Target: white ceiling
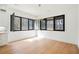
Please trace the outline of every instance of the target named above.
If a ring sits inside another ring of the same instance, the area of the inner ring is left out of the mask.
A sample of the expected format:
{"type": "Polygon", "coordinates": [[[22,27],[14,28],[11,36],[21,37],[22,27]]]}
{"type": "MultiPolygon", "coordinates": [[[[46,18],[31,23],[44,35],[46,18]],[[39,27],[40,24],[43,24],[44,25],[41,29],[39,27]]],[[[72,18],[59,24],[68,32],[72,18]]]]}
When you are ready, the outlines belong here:
{"type": "Polygon", "coordinates": [[[59,4],[41,4],[40,8],[39,5],[39,4],[14,4],[10,5],[7,5],[12,7],[20,10],[31,14],[35,16],[38,16],[39,18],[44,17],[53,16],[53,14],[57,13],[59,11],[63,12],[65,10],[66,12],[66,8],[67,10],[69,6],[74,6],[72,5],[67,5],[63,4],[65,5],[59,4]],[[63,11],[63,9],[64,9],[64,10],[63,11]]]}
{"type": "Polygon", "coordinates": [[[45,5],[41,5],[39,8],[39,4],[17,4],[13,5],[8,5],[14,8],[18,9],[31,14],[37,16],[42,16],[47,12],[49,12],[49,9],[46,7],[45,9],[45,5]]]}

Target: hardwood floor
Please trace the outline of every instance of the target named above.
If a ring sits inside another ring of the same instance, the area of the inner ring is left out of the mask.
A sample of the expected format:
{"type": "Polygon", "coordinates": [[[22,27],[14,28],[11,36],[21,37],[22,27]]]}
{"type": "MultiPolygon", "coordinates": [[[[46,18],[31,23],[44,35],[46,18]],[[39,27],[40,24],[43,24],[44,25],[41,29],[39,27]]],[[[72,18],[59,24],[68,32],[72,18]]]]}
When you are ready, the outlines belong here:
{"type": "Polygon", "coordinates": [[[10,43],[7,45],[0,47],[0,54],[74,54],[78,53],[78,49],[76,45],[71,44],[57,41],[48,39],[44,39],[43,37],[43,39],[37,38],[33,38],[31,39],[27,39],[23,40],[10,43]]]}

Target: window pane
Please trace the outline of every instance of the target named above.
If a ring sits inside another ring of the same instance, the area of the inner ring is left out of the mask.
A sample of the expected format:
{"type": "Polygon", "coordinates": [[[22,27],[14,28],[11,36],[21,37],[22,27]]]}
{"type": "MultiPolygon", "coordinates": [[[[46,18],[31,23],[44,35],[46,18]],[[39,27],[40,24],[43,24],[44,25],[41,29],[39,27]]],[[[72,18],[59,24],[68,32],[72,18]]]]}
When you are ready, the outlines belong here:
{"type": "Polygon", "coordinates": [[[15,17],[14,20],[14,30],[20,30],[20,18],[19,17],[15,17]]]}
{"type": "Polygon", "coordinates": [[[56,25],[55,24],[56,30],[63,30],[63,19],[59,19],[61,20],[57,20],[55,21],[56,25]]]}
{"type": "Polygon", "coordinates": [[[65,31],[65,15],[58,15],[60,16],[55,16],[54,19],[54,30],[57,31],[65,31]]]}
{"type": "Polygon", "coordinates": [[[33,30],[34,28],[34,20],[29,19],[29,30],[33,30]]]}
{"type": "Polygon", "coordinates": [[[45,21],[42,21],[41,24],[41,28],[44,29],[45,29],[45,21]]]}
{"type": "Polygon", "coordinates": [[[41,20],[40,23],[40,29],[42,30],[46,30],[47,29],[46,26],[47,28],[46,20],[41,20]]]}
{"type": "Polygon", "coordinates": [[[53,30],[53,20],[48,20],[47,23],[47,30],[53,30]]]}
{"type": "Polygon", "coordinates": [[[28,19],[24,18],[22,18],[22,30],[28,30],[28,19]]]}
{"type": "Polygon", "coordinates": [[[29,29],[32,29],[32,20],[29,20],[29,29]]]}

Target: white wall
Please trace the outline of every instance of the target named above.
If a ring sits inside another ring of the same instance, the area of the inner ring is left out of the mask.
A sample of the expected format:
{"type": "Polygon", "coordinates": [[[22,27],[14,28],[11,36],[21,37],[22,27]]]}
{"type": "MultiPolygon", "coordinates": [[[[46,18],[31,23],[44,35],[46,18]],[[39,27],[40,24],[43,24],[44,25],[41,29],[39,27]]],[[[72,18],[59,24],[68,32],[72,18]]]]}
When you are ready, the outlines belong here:
{"type": "Polygon", "coordinates": [[[34,16],[31,15],[16,9],[14,9],[10,7],[4,5],[0,5],[0,8],[3,8],[7,10],[7,12],[4,12],[0,11],[0,26],[5,26],[7,30],[8,34],[8,42],[18,40],[25,38],[36,36],[35,31],[36,30],[29,31],[31,30],[27,31],[22,31],[18,32],[20,31],[14,32],[10,32],[10,16],[14,11],[16,14],[16,15],[29,18],[33,18],[34,16]]]}
{"type": "Polygon", "coordinates": [[[12,41],[14,41],[22,39],[28,38],[36,36],[36,34],[34,30],[32,31],[23,31],[17,32],[19,31],[15,32],[9,32],[9,37],[8,35],[9,42],[12,41]]]}
{"type": "MultiPolygon", "coordinates": [[[[0,27],[3,27],[1,26],[6,27],[7,30],[8,28],[8,22],[6,18],[9,17],[7,14],[7,13],[0,11],[0,27]]],[[[6,34],[1,34],[0,37],[0,46],[1,46],[7,43],[8,39],[8,35],[6,34]]],[[[1,8],[3,8],[1,4],[0,7],[1,8]]],[[[9,19],[10,18],[8,18],[8,19],[9,19]]],[[[2,30],[2,32],[3,32],[3,31],[2,30]]]]}
{"type": "MultiPolygon", "coordinates": [[[[51,11],[53,12],[49,15],[55,16],[63,14],[65,14],[65,32],[57,31],[40,31],[39,29],[38,34],[39,37],[47,38],[60,41],[66,42],[70,43],[77,44],[77,5],[63,5],[59,6],[53,6],[54,10],[51,11]]],[[[44,15],[47,16],[48,16],[48,14],[44,15]]]]}
{"type": "Polygon", "coordinates": [[[78,6],[78,48],[79,46],[79,4],[78,6]]]}

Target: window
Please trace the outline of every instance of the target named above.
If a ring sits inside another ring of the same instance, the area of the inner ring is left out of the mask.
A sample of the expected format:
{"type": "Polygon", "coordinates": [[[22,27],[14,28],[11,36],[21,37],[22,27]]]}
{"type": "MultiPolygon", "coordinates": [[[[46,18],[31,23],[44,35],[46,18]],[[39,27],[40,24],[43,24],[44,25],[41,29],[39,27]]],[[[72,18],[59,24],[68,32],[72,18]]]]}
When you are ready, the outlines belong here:
{"type": "Polygon", "coordinates": [[[28,25],[29,25],[28,29],[30,30],[34,30],[34,20],[30,19],[29,20],[28,25]]]}
{"type": "Polygon", "coordinates": [[[21,30],[20,26],[21,28],[21,22],[20,17],[15,16],[14,21],[14,28],[13,26],[15,32],[16,31],[20,31],[21,30]]]}
{"type": "Polygon", "coordinates": [[[11,26],[10,26],[10,29],[11,31],[26,31],[26,30],[34,30],[34,26],[36,27],[36,29],[39,29],[40,28],[40,30],[49,30],[50,31],[50,30],[53,30],[53,31],[65,31],[65,15],[59,15],[60,16],[48,17],[48,18],[44,18],[45,19],[39,20],[39,21],[36,21],[36,24],[35,24],[35,20],[34,19],[26,18],[25,17],[16,16],[14,13],[11,15],[11,22],[10,23],[11,26]],[[35,26],[36,25],[36,26],[35,26]]]}
{"type": "Polygon", "coordinates": [[[49,30],[58,31],[65,31],[65,15],[59,15],[57,16],[45,18],[42,20],[40,20],[40,30],[47,30],[51,31],[49,30]]]}
{"type": "Polygon", "coordinates": [[[40,29],[43,30],[53,30],[53,18],[45,18],[42,20],[40,20],[40,29]]]}
{"type": "Polygon", "coordinates": [[[47,30],[47,19],[46,18],[42,20],[40,20],[40,30],[47,30]]]}
{"type": "Polygon", "coordinates": [[[60,16],[55,16],[54,19],[54,31],[65,31],[65,15],[58,15],[60,16]]]}
{"type": "Polygon", "coordinates": [[[26,18],[22,18],[22,31],[28,30],[28,19],[26,18]]]}
{"type": "Polygon", "coordinates": [[[53,30],[53,19],[49,19],[48,17],[47,22],[47,30],[53,30]]]}
{"type": "Polygon", "coordinates": [[[11,26],[10,27],[10,31],[23,31],[30,30],[34,30],[34,20],[23,17],[17,16],[15,16],[14,12],[11,16],[11,20],[10,24],[11,26]]]}

